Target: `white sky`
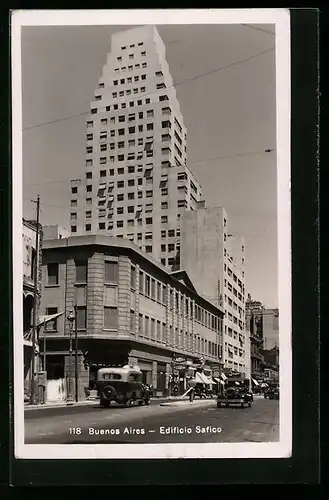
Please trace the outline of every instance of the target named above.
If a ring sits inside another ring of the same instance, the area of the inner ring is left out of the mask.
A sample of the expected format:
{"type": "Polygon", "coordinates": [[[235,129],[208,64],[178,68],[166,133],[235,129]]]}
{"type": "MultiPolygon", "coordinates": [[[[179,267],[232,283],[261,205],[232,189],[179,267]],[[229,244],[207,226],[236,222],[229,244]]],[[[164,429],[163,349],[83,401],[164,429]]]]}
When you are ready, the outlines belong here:
{"type": "MultiPolygon", "coordinates": [[[[162,25],[157,27],[166,47],[166,56],[174,83],[181,82],[176,88],[188,135],[188,165],[202,185],[208,205],[223,205],[228,212],[229,231],[244,235],[246,246],[246,271],[247,289],[255,299],[262,301],[268,307],[277,307],[277,222],[275,88],[275,45],[274,26],[214,25],[162,25]],[[198,75],[204,76],[190,81],[185,81],[198,75]],[[275,150],[271,153],[264,153],[267,148],[275,150]],[[218,68],[222,70],[204,75],[218,68]]],[[[58,26],[52,27],[23,27],[22,32],[23,125],[24,211],[25,218],[33,218],[35,207],[29,200],[41,193],[41,224],[57,224],[68,228],[69,200],[69,185],[66,180],[84,177],[85,127],[85,115],[71,117],[88,111],[107,54],[110,50],[110,34],[127,26],[58,26]]]]}

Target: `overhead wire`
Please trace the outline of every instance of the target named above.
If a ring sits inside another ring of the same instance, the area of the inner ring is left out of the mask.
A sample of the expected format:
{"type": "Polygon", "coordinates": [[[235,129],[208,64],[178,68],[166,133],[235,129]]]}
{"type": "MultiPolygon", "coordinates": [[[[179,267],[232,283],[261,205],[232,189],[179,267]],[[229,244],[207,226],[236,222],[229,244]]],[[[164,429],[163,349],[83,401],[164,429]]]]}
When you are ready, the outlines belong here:
{"type": "MultiPolygon", "coordinates": [[[[173,84],[165,88],[164,90],[177,87],[185,84],[221,71],[229,68],[243,63],[261,56],[262,55],[273,51],[276,47],[272,47],[250,56],[230,63],[221,67],[213,69],[209,71],[186,79],[173,84]]],[[[25,131],[53,124],[71,119],[77,118],[89,114],[90,110],[58,119],[57,119],[25,127],[21,130],[25,131]]],[[[158,91],[154,91],[156,92],[143,93],[143,97],[145,97],[158,94],[158,91]]]]}
{"type": "MultiPolygon", "coordinates": [[[[237,157],[250,156],[261,154],[262,154],[267,151],[265,150],[261,150],[257,151],[241,153],[238,153],[230,155],[207,158],[188,161],[186,165],[188,169],[189,164],[195,163],[199,163],[204,162],[204,163],[213,161],[218,160],[224,160],[233,158],[237,157]]],[[[64,180],[59,180],[47,181],[40,183],[26,183],[26,186],[30,186],[30,187],[47,185],[52,184],[59,184],[68,183],[72,181],[74,179],[62,179],[64,180]]],[[[185,165],[180,165],[183,166],[185,165]]]]}

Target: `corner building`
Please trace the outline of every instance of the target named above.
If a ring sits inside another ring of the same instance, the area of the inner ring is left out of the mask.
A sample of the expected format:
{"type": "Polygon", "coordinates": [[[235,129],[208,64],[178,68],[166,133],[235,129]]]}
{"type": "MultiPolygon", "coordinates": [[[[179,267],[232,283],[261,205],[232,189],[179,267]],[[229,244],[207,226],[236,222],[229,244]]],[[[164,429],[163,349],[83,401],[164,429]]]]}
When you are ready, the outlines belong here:
{"type": "Polygon", "coordinates": [[[100,366],[137,364],[144,373],[144,381],[154,386],[156,396],[166,395],[170,389],[170,379],[178,374],[180,383],[180,393],[186,390],[186,383],[189,369],[199,363],[202,357],[208,369],[219,370],[222,352],[222,310],[198,295],[185,272],[172,273],[153,258],[147,255],[131,242],[115,238],[111,239],[102,235],[89,235],[43,241],[43,291],[41,309],[45,314],[65,311],[64,315],[47,324],[45,330],[40,334],[41,352],[43,352],[45,337],[47,355],[46,368],[49,379],[65,379],[69,371],[69,349],[70,327],[68,317],[70,309],[76,309],[76,325],[78,340],[78,353],[79,391],[83,395],[83,387],[91,386],[100,366]],[[84,367],[84,355],[86,351],[91,368],[84,367]],[[182,360],[179,370],[174,362],[178,355],[182,360]]]}
{"type": "Polygon", "coordinates": [[[197,204],[202,198],[201,186],[187,167],[186,131],[169,68],[165,58],[165,46],[154,26],[144,26],[112,34],[110,51],[97,87],[86,124],[85,153],[85,171],[82,179],[71,182],[70,218],[72,235],[93,234],[100,233],[115,237],[129,239],[170,269],[178,269],[180,248],[180,219],[183,211],[196,209],[197,204]]]}

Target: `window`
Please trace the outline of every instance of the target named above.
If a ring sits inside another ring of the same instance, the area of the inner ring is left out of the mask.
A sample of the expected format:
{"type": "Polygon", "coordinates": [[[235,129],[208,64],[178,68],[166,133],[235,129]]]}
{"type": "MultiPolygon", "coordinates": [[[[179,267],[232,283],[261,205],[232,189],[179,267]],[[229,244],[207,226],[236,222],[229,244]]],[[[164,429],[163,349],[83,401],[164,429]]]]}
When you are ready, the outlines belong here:
{"type": "Polygon", "coordinates": [[[161,95],[163,96],[159,96],[159,100],[160,102],[164,101],[169,100],[169,99],[167,95],[161,95]]]}
{"type": "Polygon", "coordinates": [[[76,275],[75,279],[76,283],[86,283],[87,281],[87,261],[83,261],[83,262],[76,261],[75,265],[76,275]]]}
{"type": "Polygon", "coordinates": [[[117,330],[118,326],[118,311],[116,307],[104,307],[104,328],[106,329],[117,330]]]}
{"type": "Polygon", "coordinates": [[[117,59],[118,61],[122,61],[122,56],[118,56],[117,59]]]}
{"type": "Polygon", "coordinates": [[[118,220],[120,221],[117,221],[117,226],[118,228],[122,228],[124,225],[123,221],[122,220],[118,220]]]}
{"type": "Polygon", "coordinates": [[[161,205],[161,209],[165,210],[168,209],[168,202],[162,202],[161,205]]]}
{"type": "Polygon", "coordinates": [[[100,173],[100,177],[106,177],[106,170],[101,170],[100,173]]]}
{"type": "Polygon", "coordinates": [[[169,252],[173,252],[175,249],[175,245],[173,244],[169,244],[168,246],[168,250],[169,252]]]}
{"type": "Polygon", "coordinates": [[[88,166],[92,166],[93,164],[93,163],[92,159],[88,159],[87,158],[86,163],[87,168],[88,166]]]}
{"type": "MultiPolygon", "coordinates": [[[[57,318],[55,318],[45,324],[45,329],[48,331],[57,331],[57,318]]],[[[46,308],[46,314],[49,315],[54,315],[58,313],[58,308],[56,307],[48,307],[50,308],[46,308]]]]}
{"type": "Polygon", "coordinates": [[[130,127],[128,128],[129,134],[131,134],[135,133],[135,126],[130,127]]]}
{"type": "Polygon", "coordinates": [[[168,189],[167,188],[163,188],[162,190],[161,188],[161,195],[164,196],[168,195],[168,189]]]}
{"type": "Polygon", "coordinates": [[[133,200],[134,199],[134,195],[135,193],[134,192],[130,192],[129,194],[128,192],[128,200],[133,200]]]}
{"type": "Polygon", "coordinates": [[[141,54],[141,56],[146,56],[146,51],[142,51],[141,54]]]}
{"type": "Polygon", "coordinates": [[[148,123],[147,126],[147,130],[153,130],[154,128],[154,127],[153,123],[148,123]]]}
{"type": "Polygon", "coordinates": [[[168,237],[174,237],[175,235],[175,230],[169,230],[168,233],[168,237]]]}
{"type": "Polygon", "coordinates": [[[78,306],[76,309],[76,320],[77,330],[85,330],[86,328],[86,318],[87,314],[86,307],[84,306],[78,306]]]}
{"type": "Polygon", "coordinates": [[[150,296],[150,277],[147,275],[145,275],[145,294],[146,296],[150,296]]]}
{"type": "Polygon", "coordinates": [[[118,155],[118,161],[124,161],[124,155],[122,154],[120,155],[118,155]]]}
{"type": "Polygon", "coordinates": [[[148,253],[152,253],[152,246],[146,246],[145,248],[145,252],[148,253]]]}
{"type": "Polygon", "coordinates": [[[117,181],[117,188],[124,188],[124,181],[117,181]]]}
{"type": "Polygon", "coordinates": [[[145,104],[150,104],[151,101],[150,98],[146,98],[145,100],[145,104]]]}
{"type": "Polygon", "coordinates": [[[92,192],[92,185],[87,185],[86,188],[87,193],[88,192],[92,192]]]}
{"type": "Polygon", "coordinates": [[[168,223],[168,217],[166,216],[161,216],[161,223],[168,223]]]}
{"type": "Polygon", "coordinates": [[[152,190],[148,190],[147,192],[146,190],[146,197],[153,197],[153,191],[152,190]]]}
{"type": "Polygon", "coordinates": [[[142,68],[146,68],[147,67],[147,63],[145,62],[143,63],[142,64],[142,68]]]}
{"type": "Polygon", "coordinates": [[[90,211],[86,211],[85,216],[87,218],[91,218],[92,214],[92,212],[90,211]]]}
{"type": "Polygon", "coordinates": [[[88,146],[87,148],[86,146],[86,152],[87,154],[91,154],[93,151],[93,147],[92,146],[88,146]]]}
{"type": "Polygon", "coordinates": [[[87,127],[88,128],[92,128],[93,126],[93,121],[87,121],[87,125],[86,123],[87,127]]]}
{"type": "Polygon", "coordinates": [[[146,218],[146,223],[147,225],[151,225],[153,223],[153,219],[151,218],[146,218]]]}
{"type": "Polygon", "coordinates": [[[105,283],[117,283],[118,281],[118,263],[116,262],[109,261],[105,261],[105,283]]]}
{"type": "Polygon", "coordinates": [[[131,288],[135,289],[136,287],[136,268],[132,266],[131,267],[131,288]]]}
{"type": "Polygon", "coordinates": [[[162,244],[164,245],[161,245],[161,252],[166,252],[166,245],[162,244]]]}
{"type": "Polygon", "coordinates": [[[97,114],[97,108],[92,108],[91,110],[91,114],[97,114]]]}
{"type": "Polygon", "coordinates": [[[47,285],[50,286],[58,285],[59,284],[58,280],[59,276],[59,264],[57,263],[52,263],[47,265],[47,285]]]}
{"type": "MultiPolygon", "coordinates": [[[[99,222],[99,230],[105,230],[106,226],[105,228],[105,222],[101,222],[100,224],[99,222]]],[[[102,216],[102,217],[106,215],[105,214],[103,215],[102,216]]],[[[101,217],[101,215],[98,216],[101,217]]]]}
{"type": "Polygon", "coordinates": [[[118,85],[118,80],[114,80],[113,83],[114,86],[118,85]]]}
{"type": "Polygon", "coordinates": [[[129,227],[133,227],[134,225],[134,219],[131,219],[127,221],[127,226],[129,227]]]}
{"type": "Polygon", "coordinates": [[[70,216],[71,221],[72,220],[76,220],[77,218],[77,213],[75,212],[76,213],[71,213],[70,216]]]}
{"type": "Polygon", "coordinates": [[[134,59],[134,54],[129,54],[129,59],[134,59]]]}

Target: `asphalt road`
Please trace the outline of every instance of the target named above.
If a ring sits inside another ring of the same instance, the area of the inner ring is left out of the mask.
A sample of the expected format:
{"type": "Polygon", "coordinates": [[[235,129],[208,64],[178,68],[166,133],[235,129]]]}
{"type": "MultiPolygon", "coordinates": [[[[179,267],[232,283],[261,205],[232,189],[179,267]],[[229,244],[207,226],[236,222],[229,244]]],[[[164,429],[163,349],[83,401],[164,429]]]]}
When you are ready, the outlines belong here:
{"type": "Polygon", "coordinates": [[[116,407],[105,409],[96,404],[91,406],[74,408],[68,413],[51,416],[50,410],[39,412],[27,417],[25,421],[25,444],[77,444],[110,443],[117,444],[140,443],[188,443],[225,442],[271,442],[279,440],[279,401],[263,399],[255,399],[251,408],[217,408],[215,400],[173,403],[170,407],[157,404],[145,407],[134,407],[128,408],[116,407]]]}

